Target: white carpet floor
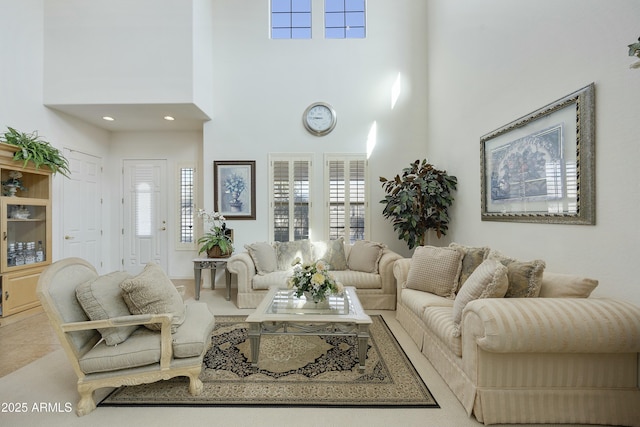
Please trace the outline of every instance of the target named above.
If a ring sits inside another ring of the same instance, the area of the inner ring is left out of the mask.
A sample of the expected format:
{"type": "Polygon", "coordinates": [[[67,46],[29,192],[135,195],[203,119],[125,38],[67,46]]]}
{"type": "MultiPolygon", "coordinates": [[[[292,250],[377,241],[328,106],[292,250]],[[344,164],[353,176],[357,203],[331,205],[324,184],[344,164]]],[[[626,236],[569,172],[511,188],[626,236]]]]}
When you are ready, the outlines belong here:
{"type": "MultiPolygon", "coordinates": [[[[291,427],[332,426],[366,427],[387,426],[459,427],[482,426],[473,417],[469,418],[461,405],[448,387],[395,320],[395,312],[385,311],[372,311],[371,314],[381,314],[413,363],[439,404],[441,409],[370,409],[334,408],[330,409],[310,408],[187,408],[165,407],[99,407],[89,415],[79,418],[74,414],[78,396],[75,386],[76,378],[62,350],[57,350],[26,366],[0,379],[0,426],[6,427],[55,426],[89,426],[93,427],[136,426],[144,427],[159,426],[223,426],[227,427],[240,426],[254,427],[269,426],[291,427]],[[26,412],[15,412],[16,404],[20,407],[26,403],[26,412]],[[40,411],[41,406],[49,409],[40,411]]],[[[200,300],[208,303],[215,314],[226,315],[248,314],[253,310],[240,310],[235,307],[233,293],[231,301],[225,301],[223,289],[203,289],[200,300]]],[[[101,400],[111,389],[105,389],[96,393],[96,401],[101,400]]]]}

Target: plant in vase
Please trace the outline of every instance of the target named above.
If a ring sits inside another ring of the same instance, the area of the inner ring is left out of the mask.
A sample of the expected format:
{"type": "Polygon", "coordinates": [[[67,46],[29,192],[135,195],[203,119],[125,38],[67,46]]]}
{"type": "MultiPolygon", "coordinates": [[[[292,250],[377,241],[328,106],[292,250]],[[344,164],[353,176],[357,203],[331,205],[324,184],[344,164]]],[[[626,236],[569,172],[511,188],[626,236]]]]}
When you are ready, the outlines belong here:
{"type": "Polygon", "coordinates": [[[237,212],[242,211],[242,202],[240,199],[241,193],[245,190],[246,186],[244,177],[237,173],[233,173],[225,179],[224,183],[226,191],[230,193],[231,197],[231,201],[229,202],[232,211],[237,212]]]}
{"type": "Polygon", "coordinates": [[[210,224],[208,232],[198,239],[197,243],[201,245],[199,249],[199,253],[206,252],[209,258],[229,257],[233,251],[232,241],[230,235],[230,230],[226,228],[225,217],[218,212],[209,213],[202,209],[199,209],[197,215],[204,220],[205,223],[210,224]]]}
{"type": "Polygon", "coordinates": [[[8,180],[2,181],[3,191],[3,195],[8,196],[15,196],[18,189],[22,191],[26,191],[27,189],[22,182],[22,173],[18,171],[10,171],[8,180]]]}
{"type": "Polygon", "coordinates": [[[344,292],[344,287],[341,283],[336,281],[327,269],[327,265],[322,261],[318,261],[310,264],[301,264],[301,258],[297,257],[292,263],[294,267],[293,274],[288,281],[288,288],[295,290],[295,296],[299,298],[303,295],[309,300],[318,303],[326,300],[329,295],[334,294],[340,294],[344,292]]]}

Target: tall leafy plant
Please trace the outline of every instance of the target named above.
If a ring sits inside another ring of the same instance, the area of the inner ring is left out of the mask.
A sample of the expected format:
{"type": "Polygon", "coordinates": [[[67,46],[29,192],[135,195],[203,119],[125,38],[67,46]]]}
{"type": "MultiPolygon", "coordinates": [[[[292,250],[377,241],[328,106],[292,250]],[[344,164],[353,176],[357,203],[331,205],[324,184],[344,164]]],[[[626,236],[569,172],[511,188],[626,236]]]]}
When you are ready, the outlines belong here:
{"type": "Polygon", "coordinates": [[[41,138],[36,131],[29,133],[20,132],[13,128],[8,127],[6,132],[0,137],[0,141],[20,148],[14,155],[13,160],[23,162],[23,167],[32,161],[36,169],[46,165],[53,173],[60,173],[68,178],[70,173],[68,161],[60,151],[49,143],[41,138]]]}
{"type": "Polygon", "coordinates": [[[448,209],[452,204],[454,200],[452,193],[457,187],[457,178],[437,169],[425,159],[421,161],[417,160],[392,179],[380,177],[383,189],[387,195],[379,202],[384,204],[383,216],[391,221],[400,239],[406,241],[410,249],[424,244],[427,231],[434,230],[439,238],[447,232],[450,219],[448,209]]]}

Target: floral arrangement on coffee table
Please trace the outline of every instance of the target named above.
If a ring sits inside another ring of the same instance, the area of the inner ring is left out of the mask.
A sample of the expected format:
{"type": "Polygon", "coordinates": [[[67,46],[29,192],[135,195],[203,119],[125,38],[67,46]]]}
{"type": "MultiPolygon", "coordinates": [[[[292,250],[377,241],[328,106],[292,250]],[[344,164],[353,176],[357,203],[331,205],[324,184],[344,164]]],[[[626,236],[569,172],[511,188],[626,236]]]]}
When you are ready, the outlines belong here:
{"type": "Polygon", "coordinates": [[[340,294],[344,292],[344,287],[342,283],[336,281],[333,276],[329,273],[327,264],[320,260],[314,263],[308,264],[302,264],[301,259],[297,256],[292,263],[294,267],[293,274],[288,281],[288,288],[295,290],[295,296],[299,298],[304,294],[308,299],[310,298],[315,302],[321,302],[326,300],[329,295],[334,294],[340,294]]]}

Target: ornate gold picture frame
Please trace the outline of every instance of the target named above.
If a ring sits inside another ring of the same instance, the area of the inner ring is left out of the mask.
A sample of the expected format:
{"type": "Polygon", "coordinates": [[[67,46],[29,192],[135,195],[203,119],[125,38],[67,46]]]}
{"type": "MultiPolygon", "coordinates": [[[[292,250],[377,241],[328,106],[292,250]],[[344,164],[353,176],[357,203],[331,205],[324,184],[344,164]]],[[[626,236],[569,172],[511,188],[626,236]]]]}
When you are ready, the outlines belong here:
{"type": "Polygon", "coordinates": [[[595,89],[593,83],[585,87],[481,137],[480,143],[481,157],[481,216],[483,221],[506,221],[594,225],[595,221],[595,89]]]}

